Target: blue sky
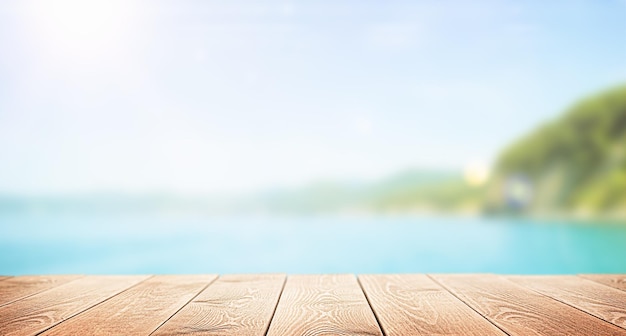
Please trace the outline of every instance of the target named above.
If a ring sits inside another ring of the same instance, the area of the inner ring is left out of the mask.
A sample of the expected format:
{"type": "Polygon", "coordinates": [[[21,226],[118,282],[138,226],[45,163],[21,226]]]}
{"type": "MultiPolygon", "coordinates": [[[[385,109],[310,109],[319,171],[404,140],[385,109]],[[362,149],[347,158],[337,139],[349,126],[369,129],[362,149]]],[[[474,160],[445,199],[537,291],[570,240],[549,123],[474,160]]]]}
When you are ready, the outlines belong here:
{"type": "Polygon", "coordinates": [[[252,190],[265,187],[298,185],[319,179],[373,179],[411,167],[462,169],[471,162],[491,163],[503,147],[586,95],[626,81],[626,1],[113,1],[2,1],[0,8],[0,193],[43,194],[107,191],[137,192],[168,191],[186,193],[252,190]]]}

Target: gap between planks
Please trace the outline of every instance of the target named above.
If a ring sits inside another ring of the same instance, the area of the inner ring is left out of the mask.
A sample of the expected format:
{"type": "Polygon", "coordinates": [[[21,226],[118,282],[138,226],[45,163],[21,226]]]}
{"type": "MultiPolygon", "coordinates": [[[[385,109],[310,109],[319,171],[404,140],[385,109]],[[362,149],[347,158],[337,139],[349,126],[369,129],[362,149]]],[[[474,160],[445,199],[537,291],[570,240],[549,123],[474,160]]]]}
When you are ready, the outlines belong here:
{"type": "MultiPolygon", "coordinates": [[[[407,274],[403,275],[325,275],[294,276],[274,275],[226,275],[210,281],[189,279],[190,284],[176,284],[175,276],[145,277],[121,291],[110,283],[114,279],[126,281],[133,277],[95,276],[64,280],[53,286],[48,280],[22,277],[26,296],[0,307],[0,335],[29,334],[45,331],[44,335],[70,335],[97,334],[103,323],[118,326],[102,328],[107,333],[134,335],[170,335],[182,333],[197,335],[277,335],[326,334],[383,335],[387,336],[432,334],[495,335],[586,335],[590,334],[626,335],[623,322],[626,317],[626,292],[618,289],[626,278],[622,275],[592,275],[548,277],[477,275],[432,275],[407,274]],[[166,309],[160,315],[151,313],[146,316],[136,313],[126,321],[129,306],[138,308],[153,307],[147,311],[166,309]],[[94,283],[100,284],[109,295],[93,293],[94,283]],[[62,294],[77,294],[78,304],[62,294]],[[15,312],[19,310],[26,313],[17,322],[15,312]],[[166,295],[172,290],[180,295],[166,295]]],[[[19,277],[0,280],[0,295],[7,293],[1,289],[5,281],[19,282],[19,277]]]]}
{"type": "Polygon", "coordinates": [[[508,279],[527,288],[591,315],[622,328],[626,329],[626,292],[581,277],[573,276],[509,276],[508,279]]]}
{"type": "Polygon", "coordinates": [[[502,331],[430,278],[423,274],[408,274],[404,275],[359,275],[359,281],[372,309],[377,317],[379,323],[386,336],[418,335],[450,335],[485,336],[489,335],[506,336],[502,331]]]}
{"type": "Polygon", "coordinates": [[[221,276],[192,300],[183,307],[165,323],[152,334],[156,336],[184,334],[197,336],[202,335],[238,335],[247,336],[264,335],[269,327],[285,282],[286,275],[268,274],[266,275],[227,275],[221,276]]]}
{"type": "Polygon", "coordinates": [[[543,335],[547,336],[560,335],[584,336],[591,335],[626,335],[626,330],[598,318],[586,312],[572,307],[550,297],[541,294],[513,282],[502,276],[490,275],[431,275],[436,281],[509,335],[543,335]]]}
{"type": "Polygon", "coordinates": [[[626,292],[626,274],[581,274],[578,276],[613,288],[619,289],[626,292]]]}
{"type": "Polygon", "coordinates": [[[40,333],[55,326],[112,297],[140,283],[149,276],[89,276],[72,281],[19,300],[7,305],[0,307],[0,335],[30,335],[40,333]]]}
{"type": "Polygon", "coordinates": [[[288,277],[275,313],[268,330],[267,336],[302,335],[371,335],[382,336],[383,334],[363,291],[359,285],[355,276],[351,274],[342,274],[338,275],[296,275],[288,277]]]}
{"type": "Polygon", "coordinates": [[[55,276],[24,276],[8,278],[3,281],[0,281],[0,306],[3,306],[53,288],[80,278],[84,276],[76,275],[57,275],[55,276]]]}
{"type": "Polygon", "coordinates": [[[186,276],[170,275],[158,275],[145,280],[129,289],[110,298],[49,330],[42,334],[48,336],[79,335],[147,335],[155,330],[187,303],[218,276],[212,275],[190,275],[186,276]]]}

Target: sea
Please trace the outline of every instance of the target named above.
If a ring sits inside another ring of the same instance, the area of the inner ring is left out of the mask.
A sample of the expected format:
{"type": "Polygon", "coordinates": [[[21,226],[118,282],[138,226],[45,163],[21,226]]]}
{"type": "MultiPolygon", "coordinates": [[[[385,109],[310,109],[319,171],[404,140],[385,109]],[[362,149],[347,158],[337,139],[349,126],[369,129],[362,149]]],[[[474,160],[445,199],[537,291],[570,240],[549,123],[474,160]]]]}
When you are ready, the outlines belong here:
{"type": "Polygon", "coordinates": [[[220,217],[204,215],[157,214],[123,214],[12,213],[0,215],[0,275],[48,274],[173,274],[280,273],[303,274],[328,273],[468,273],[537,274],[626,273],[626,223],[473,216],[262,216],[220,217]]]}

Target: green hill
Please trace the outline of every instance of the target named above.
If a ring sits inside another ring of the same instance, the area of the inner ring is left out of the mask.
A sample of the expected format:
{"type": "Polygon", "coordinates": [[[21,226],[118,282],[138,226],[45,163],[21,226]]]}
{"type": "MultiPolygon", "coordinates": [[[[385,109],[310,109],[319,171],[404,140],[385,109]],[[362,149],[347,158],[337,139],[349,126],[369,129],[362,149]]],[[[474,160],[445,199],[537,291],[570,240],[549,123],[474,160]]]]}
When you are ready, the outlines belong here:
{"type": "Polygon", "coordinates": [[[623,217],[626,213],[626,86],[621,86],[582,101],[571,108],[559,118],[546,124],[527,136],[516,142],[502,153],[496,165],[489,190],[489,197],[486,203],[487,210],[501,212],[519,211],[524,213],[541,214],[557,214],[561,213],[591,215],[602,215],[623,217]]]}
{"type": "Polygon", "coordinates": [[[176,213],[197,213],[221,215],[238,214],[331,214],[346,213],[351,214],[374,213],[457,212],[476,212],[481,210],[484,188],[469,187],[459,172],[447,171],[410,169],[376,181],[351,182],[341,181],[320,181],[303,187],[275,189],[257,193],[238,195],[220,195],[188,196],[165,193],[139,194],[94,194],[41,197],[22,197],[0,196],[0,213],[18,213],[22,212],[49,213],[151,213],[155,212],[176,213]]]}
{"type": "Polygon", "coordinates": [[[165,194],[131,195],[77,195],[73,197],[30,198],[0,197],[0,212],[43,212],[47,211],[66,212],[197,212],[215,214],[267,213],[271,214],[390,213],[442,212],[453,213],[509,213],[539,215],[569,215],[576,214],[626,218],[626,85],[581,101],[566,112],[559,118],[548,123],[506,148],[499,157],[487,185],[471,186],[460,172],[415,169],[406,171],[375,181],[358,182],[324,181],[297,188],[272,190],[244,195],[207,195],[203,197],[189,197],[165,194]]]}
{"type": "Polygon", "coordinates": [[[448,171],[432,171],[415,169],[401,172],[375,182],[355,183],[335,182],[331,181],[315,183],[303,188],[297,188],[290,190],[277,190],[257,195],[246,202],[239,210],[246,213],[252,210],[271,213],[402,213],[425,212],[475,212],[480,210],[482,203],[482,188],[469,188],[460,173],[448,171]]]}

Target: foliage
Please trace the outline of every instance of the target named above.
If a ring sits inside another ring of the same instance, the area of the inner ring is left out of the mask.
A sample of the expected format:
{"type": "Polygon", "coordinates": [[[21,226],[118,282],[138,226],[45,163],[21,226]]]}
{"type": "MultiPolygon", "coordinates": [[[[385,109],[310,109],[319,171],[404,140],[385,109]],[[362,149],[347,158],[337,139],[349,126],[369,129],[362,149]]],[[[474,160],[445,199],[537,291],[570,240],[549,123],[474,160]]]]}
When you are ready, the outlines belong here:
{"type": "MultiPolygon", "coordinates": [[[[582,101],[574,106],[561,117],[547,124],[515,143],[503,152],[497,163],[492,188],[500,188],[503,179],[514,174],[522,174],[529,177],[533,184],[534,193],[532,206],[526,211],[533,212],[577,212],[590,214],[613,213],[623,213],[626,206],[626,86],[621,86],[582,101]]],[[[500,200],[495,206],[502,208],[504,203],[500,200]]]]}

